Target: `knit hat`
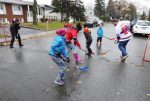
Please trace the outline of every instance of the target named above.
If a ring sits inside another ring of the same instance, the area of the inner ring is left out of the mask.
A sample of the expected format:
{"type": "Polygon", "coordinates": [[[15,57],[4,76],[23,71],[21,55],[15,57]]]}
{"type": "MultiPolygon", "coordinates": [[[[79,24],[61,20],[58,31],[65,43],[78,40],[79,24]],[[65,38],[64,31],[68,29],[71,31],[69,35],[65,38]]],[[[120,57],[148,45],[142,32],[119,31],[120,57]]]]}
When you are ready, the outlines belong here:
{"type": "Polygon", "coordinates": [[[99,28],[102,28],[102,24],[99,24],[99,28]]]}
{"type": "Polygon", "coordinates": [[[89,31],[88,27],[84,28],[84,33],[88,33],[89,31]]]}
{"type": "Polygon", "coordinates": [[[60,29],[56,31],[56,35],[57,34],[61,36],[64,36],[66,33],[67,32],[63,29],[60,29]]]}

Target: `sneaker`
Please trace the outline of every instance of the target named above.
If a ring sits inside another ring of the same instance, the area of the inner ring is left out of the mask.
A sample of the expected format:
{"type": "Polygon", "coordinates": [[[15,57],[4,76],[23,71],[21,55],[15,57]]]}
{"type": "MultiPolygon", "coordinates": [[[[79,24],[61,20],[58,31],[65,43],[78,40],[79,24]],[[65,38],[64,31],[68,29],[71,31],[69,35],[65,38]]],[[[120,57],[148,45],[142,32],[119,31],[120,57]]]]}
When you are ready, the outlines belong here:
{"type": "Polygon", "coordinates": [[[14,49],[14,47],[12,46],[10,46],[10,49],[14,49]]]}
{"type": "Polygon", "coordinates": [[[65,75],[61,77],[61,80],[65,80],[66,76],[65,75]]]}
{"type": "Polygon", "coordinates": [[[79,63],[83,61],[81,60],[83,59],[79,58],[78,59],[76,62],[79,63]]]}
{"type": "Polygon", "coordinates": [[[91,53],[86,53],[86,55],[91,56],[91,53]]]}
{"type": "Polygon", "coordinates": [[[53,82],[56,84],[60,85],[60,86],[64,85],[64,81],[60,80],[61,79],[57,79],[53,82]]]}
{"type": "Polygon", "coordinates": [[[65,80],[65,77],[62,77],[61,80],[65,80]]]}
{"type": "Polygon", "coordinates": [[[127,55],[125,56],[123,56],[122,59],[125,59],[129,56],[127,55]]]}
{"type": "Polygon", "coordinates": [[[22,44],[20,45],[19,46],[19,47],[23,47],[25,45],[22,44]]]}

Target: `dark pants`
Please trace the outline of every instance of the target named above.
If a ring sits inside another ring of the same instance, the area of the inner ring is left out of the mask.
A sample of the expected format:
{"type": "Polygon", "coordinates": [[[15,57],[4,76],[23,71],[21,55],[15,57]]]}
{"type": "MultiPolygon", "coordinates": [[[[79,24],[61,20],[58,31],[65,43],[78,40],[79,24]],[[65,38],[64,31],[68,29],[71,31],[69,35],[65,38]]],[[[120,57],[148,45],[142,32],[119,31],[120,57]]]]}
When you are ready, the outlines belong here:
{"type": "Polygon", "coordinates": [[[92,51],[90,47],[92,43],[92,39],[88,39],[86,42],[86,47],[89,53],[92,53],[92,51]]]}
{"type": "Polygon", "coordinates": [[[122,52],[122,56],[126,56],[127,54],[126,50],[126,46],[129,41],[129,40],[125,41],[120,41],[118,46],[121,52],[122,52]]]}
{"type": "Polygon", "coordinates": [[[18,39],[19,46],[21,46],[22,45],[21,40],[21,38],[19,34],[16,35],[12,34],[12,39],[11,40],[10,47],[12,47],[14,43],[16,37],[16,39],[18,39]]]}
{"type": "Polygon", "coordinates": [[[102,37],[98,37],[97,40],[98,43],[99,41],[102,42],[102,37]]]}

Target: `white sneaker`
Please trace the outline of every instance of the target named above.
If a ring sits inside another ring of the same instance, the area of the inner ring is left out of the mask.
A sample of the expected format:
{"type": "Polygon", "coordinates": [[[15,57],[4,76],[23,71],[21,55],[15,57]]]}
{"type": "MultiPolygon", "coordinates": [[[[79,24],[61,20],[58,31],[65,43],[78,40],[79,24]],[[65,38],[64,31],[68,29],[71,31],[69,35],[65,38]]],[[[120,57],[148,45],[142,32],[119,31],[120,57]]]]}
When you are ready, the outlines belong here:
{"type": "Polygon", "coordinates": [[[126,59],[129,55],[125,55],[127,56],[123,56],[122,59],[126,59]]]}
{"type": "Polygon", "coordinates": [[[53,82],[56,84],[60,85],[60,86],[64,85],[64,81],[57,79],[53,82]]]}

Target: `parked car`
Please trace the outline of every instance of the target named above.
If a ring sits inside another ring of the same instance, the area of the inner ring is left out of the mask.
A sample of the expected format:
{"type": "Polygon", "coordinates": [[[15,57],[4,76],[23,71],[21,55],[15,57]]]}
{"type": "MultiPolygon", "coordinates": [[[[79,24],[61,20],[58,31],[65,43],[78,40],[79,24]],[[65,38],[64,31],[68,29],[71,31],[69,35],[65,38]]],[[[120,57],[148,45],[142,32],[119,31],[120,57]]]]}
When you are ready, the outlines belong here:
{"type": "Polygon", "coordinates": [[[99,21],[98,19],[98,26],[100,23],[103,27],[104,24],[104,21],[100,19],[99,21]]]}
{"type": "Polygon", "coordinates": [[[135,25],[136,24],[138,20],[136,19],[134,19],[131,23],[131,25],[135,25]]]}
{"type": "Polygon", "coordinates": [[[119,22],[123,24],[124,23],[130,27],[130,21],[128,20],[122,20],[119,22]]]}
{"type": "Polygon", "coordinates": [[[90,21],[86,21],[84,24],[84,26],[86,26],[90,28],[92,28],[94,26],[94,22],[90,21]]]}
{"type": "Polygon", "coordinates": [[[133,26],[132,30],[133,34],[139,34],[146,35],[150,34],[150,22],[145,20],[138,20],[134,26],[133,26]]]}
{"type": "Polygon", "coordinates": [[[132,32],[133,28],[133,27],[137,22],[139,20],[135,19],[131,22],[130,26],[130,30],[133,34],[133,30],[132,32]]]}

